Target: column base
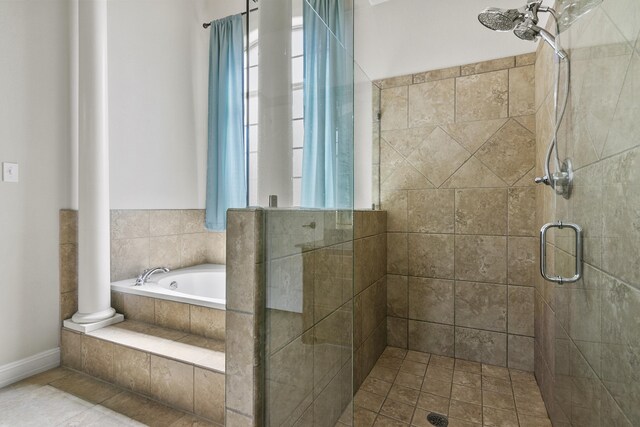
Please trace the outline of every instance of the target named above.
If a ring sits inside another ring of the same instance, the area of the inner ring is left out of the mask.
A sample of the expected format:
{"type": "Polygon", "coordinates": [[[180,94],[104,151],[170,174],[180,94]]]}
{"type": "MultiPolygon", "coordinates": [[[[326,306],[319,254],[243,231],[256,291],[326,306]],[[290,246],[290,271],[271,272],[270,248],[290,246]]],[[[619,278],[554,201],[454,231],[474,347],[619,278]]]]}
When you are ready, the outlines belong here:
{"type": "Polygon", "coordinates": [[[79,324],[83,324],[94,323],[111,318],[116,314],[116,310],[110,307],[109,308],[98,312],[86,313],[76,312],[72,317],[72,321],[79,324]]]}
{"type": "Polygon", "coordinates": [[[85,333],[91,332],[113,324],[119,323],[124,321],[124,317],[123,314],[116,313],[116,314],[109,318],[95,322],[91,323],[78,323],[74,321],[75,316],[62,322],[64,327],[78,332],[85,333]]]}

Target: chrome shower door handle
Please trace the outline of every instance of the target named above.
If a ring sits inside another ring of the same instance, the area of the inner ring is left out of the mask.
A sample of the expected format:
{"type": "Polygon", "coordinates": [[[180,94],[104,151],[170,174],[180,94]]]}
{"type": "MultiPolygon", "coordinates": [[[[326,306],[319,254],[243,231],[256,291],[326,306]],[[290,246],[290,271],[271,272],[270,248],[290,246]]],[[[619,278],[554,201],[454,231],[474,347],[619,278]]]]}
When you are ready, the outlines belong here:
{"type": "Polygon", "coordinates": [[[574,283],[581,279],[583,268],[583,261],[582,256],[583,252],[582,229],[579,225],[571,223],[564,223],[559,221],[555,223],[548,223],[543,226],[540,231],[540,271],[543,278],[548,281],[561,284],[568,283],[574,283]],[[567,228],[574,230],[575,234],[576,261],[575,262],[575,275],[571,277],[553,276],[548,275],[546,269],[546,237],[547,231],[552,228],[556,228],[560,229],[567,228]]]}

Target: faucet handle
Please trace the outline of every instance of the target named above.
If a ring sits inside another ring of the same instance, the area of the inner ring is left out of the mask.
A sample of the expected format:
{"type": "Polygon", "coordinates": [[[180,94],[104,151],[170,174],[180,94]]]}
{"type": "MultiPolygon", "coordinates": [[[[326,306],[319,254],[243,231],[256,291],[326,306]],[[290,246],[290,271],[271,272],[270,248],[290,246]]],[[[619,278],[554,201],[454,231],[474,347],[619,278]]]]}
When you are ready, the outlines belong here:
{"type": "Polygon", "coordinates": [[[542,183],[546,185],[550,185],[550,181],[547,175],[543,177],[538,177],[534,178],[534,182],[537,184],[538,184],[542,183]]]}

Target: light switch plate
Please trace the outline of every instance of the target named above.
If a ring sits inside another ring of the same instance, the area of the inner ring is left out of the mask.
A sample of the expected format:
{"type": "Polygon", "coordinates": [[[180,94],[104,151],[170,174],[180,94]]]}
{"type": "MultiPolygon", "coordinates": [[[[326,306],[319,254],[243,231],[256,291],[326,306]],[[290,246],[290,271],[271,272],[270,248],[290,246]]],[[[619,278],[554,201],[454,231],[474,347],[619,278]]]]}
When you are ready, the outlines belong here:
{"type": "Polygon", "coordinates": [[[10,182],[15,183],[19,182],[19,165],[16,163],[9,163],[5,162],[3,165],[3,182],[10,182]]]}

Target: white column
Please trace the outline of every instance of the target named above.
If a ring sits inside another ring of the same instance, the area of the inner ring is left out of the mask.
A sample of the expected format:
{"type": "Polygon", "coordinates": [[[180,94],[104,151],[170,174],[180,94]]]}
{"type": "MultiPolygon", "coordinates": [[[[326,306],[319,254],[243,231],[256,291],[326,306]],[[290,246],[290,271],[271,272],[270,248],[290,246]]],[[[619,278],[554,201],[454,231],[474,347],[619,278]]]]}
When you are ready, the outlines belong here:
{"type": "Polygon", "coordinates": [[[110,290],[110,230],[109,185],[107,54],[107,0],[79,0],[78,5],[79,70],[78,103],[79,117],[78,122],[79,134],[78,161],[79,165],[78,180],[78,202],[79,206],[78,227],[78,312],[72,316],[71,322],[65,320],[65,326],[85,332],[121,320],[121,315],[114,317],[116,311],[111,307],[110,290]]]}

